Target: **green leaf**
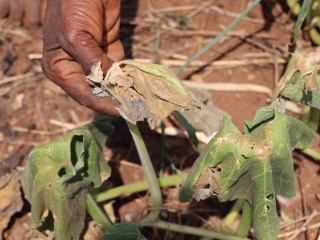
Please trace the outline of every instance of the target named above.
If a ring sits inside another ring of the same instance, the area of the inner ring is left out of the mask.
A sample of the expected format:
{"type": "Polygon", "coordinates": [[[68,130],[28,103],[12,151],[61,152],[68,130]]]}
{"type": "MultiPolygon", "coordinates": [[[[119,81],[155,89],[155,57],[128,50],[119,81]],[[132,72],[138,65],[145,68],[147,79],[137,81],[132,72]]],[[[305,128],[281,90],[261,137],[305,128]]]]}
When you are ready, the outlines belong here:
{"type": "Polygon", "coordinates": [[[257,110],[257,111],[252,122],[252,125],[253,127],[263,122],[268,121],[272,118],[274,118],[275,114],[275,110],[273,106],[266,106],[268,107],[263,107],[257,110]]]}
{"type": "Polygon", "coordinates": [[[257,110],[256,114],[253,120],[247,120],[245,121],[244,130],[245,135],[253,135],[257,132],[262,128],[270,121],[274,118],[275,114],[275,110],[273,106],[266,106],[268,107],[263,107],[257,110]]]}
{"type": "Polygon", "coordinates": [[[297,38],[302,25],[305,19],[312,4],[313,0],[304,0],[300,10],[296,24],[294,30],[291,42],[290,43],[291,45],[294,44],[297,38]]]}
{"type": "Polygon", "coordinates": [[[253,223],[255,235],[259,239],[275,239],[279,230],[279,223],[276,208],[275,194],[279,194],[287,198],[293,198],[295,194],[294,174],[292,160],[292,150],[296,147],[307,147],[317,138],[317,134],[299,120],[289,117],[274,109],[268,107],[260,109],[254,119],[255,125],[264,125],[257,131],[250,132],[249,128],[247,135],[242,135],[238,129],[233,125],[229,116],[225,117],[223,127],[210,142],[193,166],[180,192],[180,201],[188,201],[194,192],[196,200],[204,199],[212,195],[216,195],[220,201],[227,201],[239,198],[245,198],[252,204],[253,210],[253,223]],[[267,113],[264,119],[263,112],[267,113]],[[274,117],[270,114],[274,111],[274,117]]]}
{"type": "Polygon", "coordinates": [[[107,138],[113,131],[113,127],[108,124],[94,123],[90,123],[77,129],[54,141],[33,149],[30,154],[29,159],[22,175],[22,183],[26,199],[31,203],[31,228],[36,229],[43,225],[50,211],[54,219],[54,229],[56,239],[79,239],[79,235],[83,231],[86,205],[85,200],[89,186],[99,187],[103,181],[107,179],[110,175],[110,169],[103,157],[103,153],[102,148],[107,138]]]}
{"type": "Polygon", "coordinates": [[[144,236],[141,234],[136,224],[132,222],[122,222],[118,224],[116,224],[114,225],[107,230],[104,235],[104,240],[145,240],[144,236]]]}
{"type": "Polygon", "coordinates": [[[309,106],[314,107],[320,109],[320,91],[318,87],[320,83],[320,76],[319,72],[320,68],[316,65],[315,65],[308,68],[302,72],[298,69],[294,67],[286,72],[282,80],[282,84],[280,87],[280,91],[279,95],[288,99],[294,100],[309,106]],[[310,90],[308,89],[313,88],[310,90]]]}

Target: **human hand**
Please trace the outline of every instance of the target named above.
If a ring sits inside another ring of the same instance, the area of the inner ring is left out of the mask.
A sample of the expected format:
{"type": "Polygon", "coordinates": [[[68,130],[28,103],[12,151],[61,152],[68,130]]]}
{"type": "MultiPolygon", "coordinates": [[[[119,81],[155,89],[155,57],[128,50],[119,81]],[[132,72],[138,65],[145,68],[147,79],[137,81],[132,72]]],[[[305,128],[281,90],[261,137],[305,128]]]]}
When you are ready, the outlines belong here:
{"type": "Polygon", "coordinates": [[[43,21],[45,6],[46,8],[46,0],[0,0],[0,18],[9,17],[7,18],[11,21],[16,21],[21,23],[25,26],[31,26],[38,25],[43,21]]]}
{"type": "Polygon", "coordinates": [[[85,80],[86,76],[90,71],[92,66],[100,60],[105,73],[110,67],[114,61],[121,61],[124,57],[124,53],[122,45],[118,38],[118,34],[120,23],[120,0],[48,0],[43,26],[44,30],[44,45],[42,61],[42,68],[45,75],[64,90],[67,94],[79,103],[97,112],[112,116],[120,116],[115,107],[120,104],[110,97],[99,98],[94,95],[91,88],[85,80]]]}

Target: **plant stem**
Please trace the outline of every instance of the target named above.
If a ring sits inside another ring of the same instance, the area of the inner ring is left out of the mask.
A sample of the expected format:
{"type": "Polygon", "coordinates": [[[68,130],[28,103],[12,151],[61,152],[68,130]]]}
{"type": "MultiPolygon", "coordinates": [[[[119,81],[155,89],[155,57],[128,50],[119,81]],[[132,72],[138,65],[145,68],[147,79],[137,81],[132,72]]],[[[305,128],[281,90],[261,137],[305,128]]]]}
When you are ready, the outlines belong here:
{"type": "Polygon", "coordinates": [[[102,229],[105,231],[113,224],[103,212],[97,204],[90,193],[88,193],[86,199],[86,201],[87,209],[90,215],[97,223],[101,225],[102,229]]]}
{"type": "Polygon", "coordinates": [[[228,240],[243,240],[246,238],[242,238],[225,234],[223,233],[216,232],[212,230],[204,229],[197,227],[184,226],[184,225],[177,224],[161,221],[157,221],[153,222],[146,222],[138,224],[141,227],[147,227],[145,226],[151,227],[177,232],[185,234],[190,234],[200,236],[217,239],[228,240]]]}
{"type": "MultiPolygon", "coordinates": [[[[116,198],[122,195],[128,195],[130,194],[148,190],[149,186],[147,181],[141,181],[133,183],[117,187],[111,189],[94,195],[94,200],[95,198],[96,202],[101,202],[116,198]]],[[[182,177],[178,174],[174,175],[160,178],[157,179],[161,188],[162,187],[176,186],[182,183],[182,180],[186,178],[187,174],[182,175],[183,179],[180,178],[182,177]]]]}
{"type": "Polygon", "coordinates": [[[218,42],[222,37],[238,23],[243,17],[247,15],[252,8],[258,4],[262,0],[256,0],[250,5],[230,24],[218,35],[213,39],[204,47],[194,55],[187,60],[186,63],[175,71],[175,74],[179,74],[186,68],[196,59],[202,55],[218,42]]]}
{"type": "Polygon", "coordinates": [[[199,153],[203,152],[202,151],[202,150],[197,137],[194,129],[186,115],[182,112],[178,110],[174,112],[175,113],[181,123],[186,130],[188,134],[190,140],[193,144],[199,153]]]}
{"type": "Polygon", "coordinates": [[[319,123],[320,110],[316,108],[312,107],[311,106],[310,111],[309,117],[307,125],[314,131],[317,132],[319,123]]]}
{"type": "Polygon", "coordinates": [[[251,227],[252,221],[252,207],[246,199],[243,204],[242,213],[241,220],[240,218],[240,223],[235,233],[235,235],[241,237],[245,237],[248,233],[251,227]]]}
{"type": "Polygon", "coordinates": [[[308,148],[301,150],[303,153],[312,158],[318,161],[320,160],[320,153],[316,151],[311,149],[312,148],[308,148]]]}
{"type": "Polygon", "coordinates": [[[229,230],[232,229],[232,226],[239,213],[243,206],[245,199],[237,199],[234,204],[232,208],[225,218],[222,224],[224,231],[225,232],[229,233],[229,230]]]}
{"type": "Polygon", "coordinates": [[[310,109],[312,108],[308,106],[304,106],[304,111],[302,115],[301,116],[300,121],[301,121],[306,124],[308,124],[310,113],[310,109]]]}
{"type": "MultiPolygon", "coordinates": [[[[160,186],[157,178],[151,161],[143,139],[137,126],[133,124],[128,121],[126,121],[127,124],[136,146],[141,163],[147,180],[150,193],[153,205],[153,208],[157,209],[158,208],[162,207],[162,198],[160,186]]],[[[153,210],[147,215],[148,216],[141,221],[151,221],[155,220],[158,216],[160,212],[160,210],[153,210]]]]}

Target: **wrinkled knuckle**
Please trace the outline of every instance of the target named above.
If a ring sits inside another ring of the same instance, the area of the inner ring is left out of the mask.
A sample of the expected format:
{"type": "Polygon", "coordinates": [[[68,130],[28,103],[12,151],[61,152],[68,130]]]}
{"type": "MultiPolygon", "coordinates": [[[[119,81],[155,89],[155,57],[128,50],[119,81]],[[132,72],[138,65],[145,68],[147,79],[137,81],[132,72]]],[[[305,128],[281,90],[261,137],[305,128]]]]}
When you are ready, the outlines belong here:
{"type": "Polygon", "coordinates": [[[63,39],[67,44],[68,45],[76,45],[78,43],[80,34],[79,30],[78,30],[74,27],[69,27],[65,29],[64,30],[63,39]]]}
{"type": "Polygon", "coordinates": [[[41,60],[41,67],[44,74],[47,75],[48,73],[49,71],[50,73],[50,68],[48,59],[44,53],[41,60]]]}
{"type": "Polygon", "coordinates": [[[53,61],[45,54],[44,54],[41,61],[41,67],[44,74],[46,76],[50,79],[53,79],[56,74],[56,71],[54,67],[53,61]]]}

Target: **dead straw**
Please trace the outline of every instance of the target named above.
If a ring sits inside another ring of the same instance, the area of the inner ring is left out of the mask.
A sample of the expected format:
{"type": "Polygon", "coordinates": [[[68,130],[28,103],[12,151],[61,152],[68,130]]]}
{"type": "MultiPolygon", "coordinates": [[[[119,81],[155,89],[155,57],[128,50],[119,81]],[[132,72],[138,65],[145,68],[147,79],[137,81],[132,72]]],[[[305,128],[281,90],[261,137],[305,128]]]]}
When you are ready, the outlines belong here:
{"type": "Polygon", "coordinates": [[[179,68],[174,72],[177,74],[179,74],[186,68],[196,59],[202,55],[206,52],[213,46],[230,30],[245,16],[246,16],[253,7],[260,3],[261,0],[256,0],[251,4],[230,24],[218,35],[213,39],[204,47],[198,52],[187,60],[186,63],[179,68]]]}
{"type": "Polygon", "coordinates": [[[21,80],[28,77],[32,77],[36,75],[38,73],[32,72],[28,72],[28,73],[16,75],[11,77],[3,78],[5,79],[0,79],[0,86],[8,83],[21,80]]]}
{"type": "Polygon", "coordinates": [[[299,230],[298,228],[298,232],[297,230],[289,239],[288,237],[288,240],[292,240],[298,236],[301,232],[303,232],[304,227],[307,231],[307,226],[312,219],[314,218],[317,213],[317,212],[318,211],[314,210],[305,222],[299,230]]]}

